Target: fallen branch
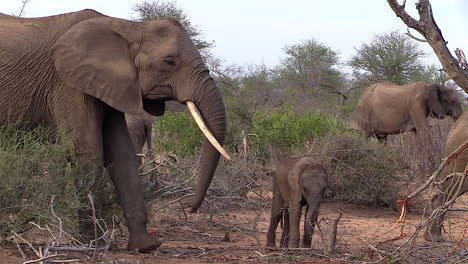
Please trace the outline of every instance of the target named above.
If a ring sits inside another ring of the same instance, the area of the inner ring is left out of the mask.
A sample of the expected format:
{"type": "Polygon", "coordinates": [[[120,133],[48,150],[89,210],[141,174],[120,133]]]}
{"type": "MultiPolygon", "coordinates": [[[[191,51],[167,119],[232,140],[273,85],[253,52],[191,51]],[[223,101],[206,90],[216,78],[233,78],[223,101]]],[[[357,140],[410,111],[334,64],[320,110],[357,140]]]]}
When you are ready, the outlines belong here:
{"type": "MultiPolygon", "coordinates": [[[[29,264],[33,263],[42,262],[42,261],[54,258],[65,257],[67,257],[67,255],[63,254],[59,254],[57,255],[52,255],[40,258],[35,260],[31,260],[29,261],[23,262],[23,264],[29,264]]],[[[60,260],[60,262],[64,262],[67,260],[60,260]]],[[[75,258],[73,261],[78,261],[81,259],[76,260],[75,258]]]]}
{"type": "Polygon", "coordinates": [[[337,233],[338,223],[340,220],[343,213],[344,212],[338,211],[339,213],[337,217],[333,219],[332,226],[331,224],[330,230],[328,236],[326,247],[326,253],[329,255],[333,254],[334,250],[335,250],[336,240],[337,233]]]}
{"type": "Polygon", "coordinates": [[[169,202],[163,204],[159,206],[153,210],[155,212],[170,205],[178,202],[188,197],[193,196],[195,195],[191,193],[192,194],[187,194],[179,198],[169,202]]]}

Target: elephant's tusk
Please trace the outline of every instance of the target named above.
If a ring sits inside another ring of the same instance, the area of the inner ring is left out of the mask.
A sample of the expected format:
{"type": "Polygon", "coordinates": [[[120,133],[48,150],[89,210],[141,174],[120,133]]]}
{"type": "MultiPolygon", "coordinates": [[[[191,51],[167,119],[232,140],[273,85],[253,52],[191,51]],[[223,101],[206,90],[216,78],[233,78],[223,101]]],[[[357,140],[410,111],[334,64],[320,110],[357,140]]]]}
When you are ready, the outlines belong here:
{"type": "Polygon", "coordinates": [[[210,131],[203,120],[203,119],[200,113],[194,103],[190,101],[187,101],[186,104],[189,110],[196,122],[199,127],[203,133],[210,142],[226,159],[230,161],[231,159],[230,155],[227,152],[219,143],[210,131]]]}

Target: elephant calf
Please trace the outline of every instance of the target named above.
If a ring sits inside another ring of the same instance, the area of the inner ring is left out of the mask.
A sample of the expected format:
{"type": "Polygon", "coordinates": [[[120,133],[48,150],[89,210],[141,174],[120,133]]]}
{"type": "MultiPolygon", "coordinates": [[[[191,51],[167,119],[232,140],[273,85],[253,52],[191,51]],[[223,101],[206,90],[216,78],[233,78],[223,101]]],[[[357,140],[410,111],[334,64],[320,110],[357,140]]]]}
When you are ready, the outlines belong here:
{"type": "Polygon", "coordinates": [[[280,161],[273,179],[273,195],[271,216],[270,223],[267,235],[267,247],[275,247],[275,235],[278,224],[283,218],[283,231],[280,243],[281,247],[286,247],[297,248],[299,245],[299,239],[300,235],[299,230],[302,206],[306,205],[306,212],[303,239],[303,247],[311,247],[313,231],[318,215],[318,210],[323,197],[328,194],[328,175],[324,167],[316,163],[310,158],[289,158],[280,161]]]}

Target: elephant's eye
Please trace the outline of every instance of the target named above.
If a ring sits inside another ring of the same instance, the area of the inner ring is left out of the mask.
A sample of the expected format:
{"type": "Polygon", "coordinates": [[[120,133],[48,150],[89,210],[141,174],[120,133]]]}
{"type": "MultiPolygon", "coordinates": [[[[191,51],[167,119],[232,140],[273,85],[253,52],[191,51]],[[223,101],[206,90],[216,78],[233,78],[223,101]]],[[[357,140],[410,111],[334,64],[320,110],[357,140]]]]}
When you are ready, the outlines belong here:
{"type": "Polygon", "coordinates": [[[166,57],[164,60],[164,63],[172,67],[174,67],[176,64],[175,60],[173,59],[175,58],[168,56],[170,57],[166,57]]]}

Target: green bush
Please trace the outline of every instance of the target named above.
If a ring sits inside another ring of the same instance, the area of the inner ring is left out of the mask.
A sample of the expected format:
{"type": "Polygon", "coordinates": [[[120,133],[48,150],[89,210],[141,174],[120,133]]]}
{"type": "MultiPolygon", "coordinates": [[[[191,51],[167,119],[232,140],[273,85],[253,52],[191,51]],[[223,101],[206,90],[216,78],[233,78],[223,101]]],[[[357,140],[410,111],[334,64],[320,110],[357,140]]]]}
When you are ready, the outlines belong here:
{"type": "Polygon", "coordinates": [[[79,205],[79,198],[77,193],[75,177],[79,169],[75,165],[76,159],[71,153],[72,145],[69,140],[61,139],[60,145],[51,143],[50,134],[44,128],[38,128],[31,131],[18,130],[12,126],[0,127],[0,180],[1,184],[0,193],[0,240],[9,234],[10,230],[23,230],[29,221],[41,221],[51,217],[50,206],[51,197],[55,196],[54,208],[56,213],[69,223],[76,219],[76,209],[79,205]]]}
{"type": "Polygon", "coordinates": [[[160,117],[158,117],[154,125],[155,136],[154,141],[154,148],[156,152],[172,152],[177,155],[186,156],[194,155],[199,149],[202,142],[203,136],[199,128],[190,114],[185,112],[174,112],[172,113],[167,113],[160,117]]]}
{"type": "Polygon", "coordinates": [[[276,112],[268,113],[258,112],[254,115],[253,122],[253,128],[248,132],[257,136],[251,137],[251,148],[257,150],[260,157],[268,158],[271,146],[283,153],[290,153],[303,148],[306,142],[314,138],[323,136],[332,131],[341,131],[344,127],[341,123],[329,116],[318,111],[312,112],[307,112],[301,115],[296,114],[288,105],[276,112]]]}

